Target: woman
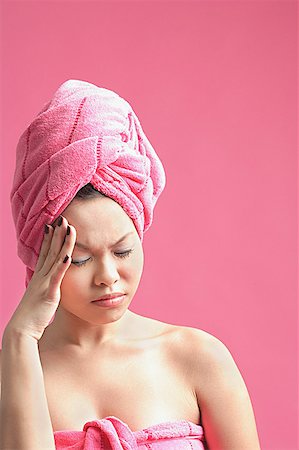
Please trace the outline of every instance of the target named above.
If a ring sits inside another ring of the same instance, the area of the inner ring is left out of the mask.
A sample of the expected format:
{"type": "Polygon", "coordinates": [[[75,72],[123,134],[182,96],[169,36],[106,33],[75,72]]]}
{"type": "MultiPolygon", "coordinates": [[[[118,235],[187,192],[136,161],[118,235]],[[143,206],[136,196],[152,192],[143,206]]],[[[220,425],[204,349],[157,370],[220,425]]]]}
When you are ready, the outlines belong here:
{"type": "Polygon", "coordinates": [[[115,93],[80,80],[69,80],[62,84],[21,137],[17,149],[16,168],[11,196],[13,217],[16,225],[19,256],[26,265],[26,291],[4,332],[2,341],[1,450],[81,449],[164,449],[260,450],[251,401],[243,379],[230,353],[224,344],[214,336],[196,328],[172,325],[136,314],[129,308],[140,281],[144,259],[142,243],[144,233],[152,223],[154,205],[165,186],[165,172],[162,164],[144,133],[138,119],[130,105],[115,93]]]}

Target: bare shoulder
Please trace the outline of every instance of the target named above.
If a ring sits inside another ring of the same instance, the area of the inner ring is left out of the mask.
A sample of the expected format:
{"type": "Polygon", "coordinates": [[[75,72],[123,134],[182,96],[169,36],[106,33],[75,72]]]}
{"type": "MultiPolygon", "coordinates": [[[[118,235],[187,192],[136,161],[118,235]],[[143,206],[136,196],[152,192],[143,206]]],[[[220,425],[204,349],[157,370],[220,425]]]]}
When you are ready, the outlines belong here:
{"type": "Polygon", "coordinates": [[[182,344],[190,358],[190,363],[194,368],[196,370],[207,371],[213,367],[211,365],[220,364],[233,359],[232,354],[224,342],[214,335],[204,330],[186,326],[182,326],[180,332],[182,344]]]}
{"type": "Polygon", "coordinates": [[[199,346],[207,345],[211,345],[211,347],[214,343],[215,345],[224,346],[224,343],[218,338],[212,334],[208,332],[201,329],[189,326],[180,326],[179,329],[182,334],[182,338],[186,339],[191,343],[189,344],[199,346]]]}
{"type": "Polygon", "coordinates": [[[189,373],[200,410],[208,448],[227,450],[237,449],[252,450],[260,450],[260,447],[253,408],[247,387],[237,364],[227,346],[217,337],[202,330],[190,327],[183,327],[180,331],[180,338],[182,349],[185,349],[185,363],[188,367],[189,373]],[[229,410],[229,422],[227,419],[229,410]]]}
{"type": "Polygon", "coordinates": [[[201,365],[201,369],[203,369],[210,359],[210,362],[213,357],[221,357],[221,354],[229,352],[229,351],[223,342],[215,336],[203,330],[187,326],[182,326],[170,325],[168,329],[169,341],[171,345],[176,347],[177,350],[181,352],[184,364],[188,363],[191,366],[195,366],[196,370],[199,368],[199,364],[201,365]]]}
{"type": "Polygon", "coordinates": [[[208,390],[212,385],[217,391],[217,382],[228,389],[239,389],[244,392],[246,390],[245,383],[237,364],[231,352],[225,343],[212,334],[197,328],[183,326],[179,328],[177,336],[185,355],[185,363],[187,363],[191,373],[194,377],[194,384],[197,396],[199,402],[204,402],[208,390]],[[216,383],[213,385],[212,379],[216,383]]]}
{"type": "Polygon", "coordinates": [[[193,382],[193,373],[198,379],[198,373],[207,372],[213,360],[224,358],[229,351],[221,340],[206,331],[188,326],[175,325],[162,322],[156,325],[161,332],[161,341],[168,358],[174,362],[186,374],[191,386],[193,382]]]}

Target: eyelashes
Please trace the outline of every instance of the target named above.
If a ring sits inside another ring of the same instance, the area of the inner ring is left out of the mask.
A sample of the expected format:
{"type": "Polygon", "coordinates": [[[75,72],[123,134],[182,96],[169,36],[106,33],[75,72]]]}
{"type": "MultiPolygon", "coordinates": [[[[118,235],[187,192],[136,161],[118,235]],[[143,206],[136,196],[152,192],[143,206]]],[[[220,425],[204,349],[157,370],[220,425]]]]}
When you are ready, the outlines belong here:
{"type": "MultiPolygon", "coordinates": [[[[116,256],[120,258],[125,258],[129,256],[133,251],[132,249],[128,250],[129,251],[119,253],[115,253],[116,256]]],[[[87,260],[81,261],[72,261],[71,263],[79,267],[81,267],[85,265],[90,259],[89,257],[87,260]]]]}

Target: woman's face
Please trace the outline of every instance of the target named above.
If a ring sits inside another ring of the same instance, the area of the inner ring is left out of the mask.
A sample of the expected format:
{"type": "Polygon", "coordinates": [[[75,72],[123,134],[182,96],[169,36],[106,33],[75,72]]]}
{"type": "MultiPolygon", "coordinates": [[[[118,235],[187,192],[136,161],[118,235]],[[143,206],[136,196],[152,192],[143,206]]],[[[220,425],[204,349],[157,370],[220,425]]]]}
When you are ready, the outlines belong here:
{"type": "Polygon", "coordinates": [[[71,202],[62,214],[76,230],[76,243],[72,255],[72,262],[61,283],[61,297],[60,306],[76,316],[93,324],[106,323],[120,318],[126,311],[138,287],[142,273],[144,260],[142,245],[136,229],[133,222],[118,203],[107,197],[98,197],[92,199],[82,200],[76,199],[71,202]],[[115,292],[126,293],[124,302],[114,307],[103,307],[91,302],[101,296],[115,292]],[[126,235],[124,239],[119,241],[126,235]]]}

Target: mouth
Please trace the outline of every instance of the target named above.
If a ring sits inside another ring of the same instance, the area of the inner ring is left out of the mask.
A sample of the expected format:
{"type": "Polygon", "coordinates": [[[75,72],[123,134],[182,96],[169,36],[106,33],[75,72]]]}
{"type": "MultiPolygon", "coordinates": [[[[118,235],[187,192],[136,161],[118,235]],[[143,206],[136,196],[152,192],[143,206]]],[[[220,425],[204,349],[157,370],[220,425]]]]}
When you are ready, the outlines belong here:
{"type": "Polygon", "coordinates": [[[93,302],[95,306],[104,307],[115,307],[123,303],[126,297],[126,294],[120,294],[122,295],[113,296],[109,296],[109,298],[106,297],[106,298],[101,297],[100,299],[92,301],[92,304],[93,302]]]}
{"type": "Polygon", "coordinates": [[[106,300],[110,300],[115,299],[119,297],[123,297],[125,294],[120,292],[118,293],[105,295],[99,298],[92,301],[92,302],[96,302],[106,300]]]}

